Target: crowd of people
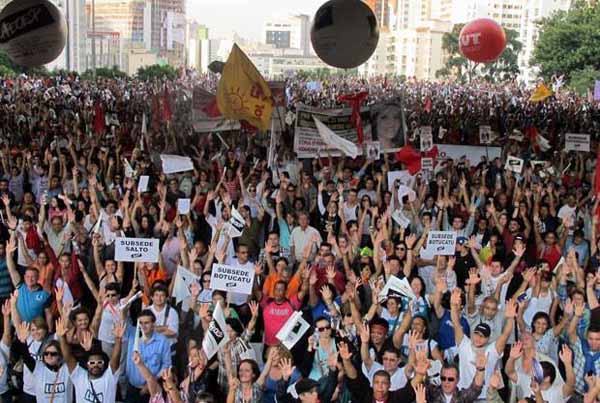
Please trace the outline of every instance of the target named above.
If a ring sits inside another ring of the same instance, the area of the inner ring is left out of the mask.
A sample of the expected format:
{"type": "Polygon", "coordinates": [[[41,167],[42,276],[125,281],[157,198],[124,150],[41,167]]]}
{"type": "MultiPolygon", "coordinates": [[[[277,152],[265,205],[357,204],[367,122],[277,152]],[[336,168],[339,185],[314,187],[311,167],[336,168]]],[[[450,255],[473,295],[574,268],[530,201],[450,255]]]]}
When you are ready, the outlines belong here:
{"type": "Polygon", "coordinates": [[[268,164],[268,135],[251,131],[220,136],[192,133],[191,89],[197,84],[214,90],[215,77],[189,75],[173,82],[100,79],[94,83],[65,77],[0,79],[0,298],[3,330],[0,345],[0,402],[180,403],[372,402],[600,402],[600,249],[595,144],[600,122],[600,104],[565,93],[535,104],[528,101],[529,92],[514,85],[401,82],[390,79],[330,79],[311,91],[305,79],[291,78],[285,83],[290,111],[297,102],[327,108],[340,106],[337,95],[368,89],[367,105],[402,98],[410,131],[423,124],[445,128],[458,143],[467,144],[475,124],[492,124],[506,150],[526,161],[520,174],[505,169],[505,160],[437,160],[432,177],[416,173],[408,183],[388,182],[388,173],[405,169],[392,152],[378,159],[331,157],[297,160],[288,142],[280,141],[273,164],[268,164]],[[116,240],[121,237],[160,239],[158,262],[128,262],[115,259],[116,240]],[[210,288],[215,263],[254,272],[251,295],[210,288]],[[310,327],[293,346],[284,346],[277,334],[298,311],[310,327]],[[533,125],[546,134],[553,149],[536,151],[529,140],[509,141],[508,134],[533,125]],[[592,152],[564,152],[559,137],[567,131],[592,134],[592,152]],[[217,310],[225,316],[227,342],[212,356],[203,344],[206,335],[215,330],[217,310]],[[172,174],[163,172],[161,153],[192,157],[193,169],[172,174]],[[455,236],[450,254],[439,255],[429,241],[434,230],[455,236]],[[179,302],[173,295],[180,266],[197,276],[179,302]],[[243,222],[238,237],[230,230],[232,216],[238,212],[243,222]],[[190,199],[190,211],[180,212],[181,199],[190,199]],[[149,177],[148,187],[138,187],[141,176],[149,177]]]}

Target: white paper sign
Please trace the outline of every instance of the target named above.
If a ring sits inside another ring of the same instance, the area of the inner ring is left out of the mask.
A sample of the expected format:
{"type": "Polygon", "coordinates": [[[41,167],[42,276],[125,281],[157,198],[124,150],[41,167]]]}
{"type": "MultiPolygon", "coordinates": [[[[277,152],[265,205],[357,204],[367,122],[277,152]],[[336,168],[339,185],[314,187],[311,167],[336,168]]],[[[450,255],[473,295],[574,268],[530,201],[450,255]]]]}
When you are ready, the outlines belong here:
{"type": "Polygon", "coordinates": [[[491,143],[492,135],[492,131],[490,126],[480,126],[479,129],[480,143],[483,144],[489,144],[491,143]]]}
{"type": "Polygon", "coordinates": [[[399,185],[403,185],[408,187],[412,187],[415,178],[410,174],[408,170],[401,170],[399,171],[389,171],[387,175],[388,185],[388,189],[390,192],[394,192],[394,186],[397,179],[399,185]]]}
{"type": "Polygon", "coordinates": [[[141,175],[143,176],[140,176],[138,184],[138,193],[142,193],[147,191],[149,180],[149,176],[145,175],[141,175]]]}
{"type": "Polygon", "coordinates": [[[193,282],[197,282],[199,284],[200,277],[184,267],[178,266],[174,282],[172,293],[172,297],[174,297],[177,303],[178,303],[186,298],[191,296],[190,288],[193,282]]]}
{"type": "Polygon", "coordinates": [[[298,342],[310,327],[310,326],[302,316],[302,313],[296,310],[276,335],[276,338],[281,341],[284,346],[289,350],[298,342]]]}
{"type": "Polygon", "coordinates": [[[158,262],[159,252],[159,239],[147,238],[137,238],[117,237],[115,241],[115,261],[132,262],[158,262]]]}
{"type": "Polygon", "coordinates": [[[138,319],[136,326],[135,335],[134,341],[133,350],[139,352],[139,343],[142,336],[142,330],[138,319]]]}
{"type": "Polygon", "coordinates": [[[457,235],[455,231],[430,231],[428,235],[427,244],[427,250],[431,252],[435,255],[443,255],[450,256],[455,254],[455,247],[457,235]]]}
{"type": "Polygon", "coordinates": [[[424,152],[430,151],[433,147],[433,141],[432,130],[431,126],[422,126],[424,127],[420,127],[419,134],[420,132],[420,149],[423,153],[424,152]]]}
{"type": "Polygon", "coordinates": [[[231,266],[219,264],[213,264],[212,268],[210,288],[213,290],[219,290],[239,294],[249,295],[252,293],[252,289],[255,273],[254,267],[231,266]]]}
{"type": "Polygon", "coordinates": [[[571,151],[590,152],[590,134],[581,134],[567,133],[565,136],[565,151],[571,151]]]}
{"type": "Polygon", "coordinates": [[[391,216],[394,221],[400,226],[407,229],[410,224],[410,219],[405,216],[400,210],[396,209],[392,214],[391,216]]]}
{"type": "Polygon", "coordinates": [[[183,215],[187,215],[190,211],[190,207],[191,199],[187,198],[183,199],[178,199],[177,204],[178,214],[183,215]]]}
{"type": "Polygon", "coordinates": [[[231,219],[227,222],[227,226],[226,230],[230,238],[235,238],[241,236],[245,225],[245,221],[241,215],[234,206],[231,209],[231,219]]]}
{"type": "Polygon", "coordinates": [[[403,202],[404,197],[408,196],[408,202],[414,202],[416,199],[416,195],[415,191],[411,188],[407,186],[401,184],[398,190],[398,199],[401,204],[405,204],[403,202]]]}
{"type": "Polygon", "coordinates": [[[189,157],[185,156],[171,155],[165,154],[161,154],[160,157],[162,164],[163,174],[170,174],[180,172],[190,171],[194,169],[193,162],[189,157]]]}
{"type": "Polygon", "coordinates": [[[337,148],[338,149],[347,156],[355,159],[359,155],[359,151],[357,145],[352,142],[341,137],[336,134],[317,118],[313,115],[313,119],[316,125],[318,132],[322,139],[324,143],[333,148],[337,148]]]}
{"type": "Polygon", "coordinates": [[[400,279],[395,276],[390,276],[381,292],[378,297],[379,301],[383,301],[392,296],[398,296],[405,297],[411,300],[415,299],[416,297],[407,279],[407,278],[400,279]]]}
{"type": "Polygon", "coordinates": [[[505,170],[511,171],[516,173],[521,174],[523,169],[524,161],[523,159],[512,156],[508,155],[510,156],[507,156],[507,160],[505,166],[505,170]]]}
{"type": "Polygon", "coordinates": [[[374,160],[379,160],[381,155],[381,147],[380,142],[365,142],[365,155],[367,159],[374,160]]]}
{"type": "Polygon", "coordinates": [[[202,343],[202,347],[209,361],[217,352],[221,348],[230,340],[226,332],[226,328],[225,317],[220,303],[216,303],[213,314],[213,318],[209,324],[208,328],[202,343]]]}

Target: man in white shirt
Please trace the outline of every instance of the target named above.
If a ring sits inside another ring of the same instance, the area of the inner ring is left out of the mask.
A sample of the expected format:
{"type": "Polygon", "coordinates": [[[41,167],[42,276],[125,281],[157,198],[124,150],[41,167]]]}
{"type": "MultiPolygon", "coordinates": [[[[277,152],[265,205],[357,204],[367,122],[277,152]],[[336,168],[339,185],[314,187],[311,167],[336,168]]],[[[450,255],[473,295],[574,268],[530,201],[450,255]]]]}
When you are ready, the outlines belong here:
{"type": "Polygon", "coordinates": [[[71,380],[74,386],[76,396],[83,401],[109,403],[115,403],[119,373],[119,364],[121,352],[121,342],[125,328],[121,323],[114,326],[115,344],[110,361],[108,356],[103,351],[92,351],[92,337],[86,338],[82,341],[82,346],[88,353],[86,369],[79,365],[71,353],[71,349],[65,337],[67,329],[64,317],[57,321],[56,328],[56,335],[59,339],[65,362],[66,362],[70,373],[71,380]]]}
{"type": "Polygon", "coordinates": [[[177,341],[179,320],[177,311],[167,303],[168,289],[162,284],[157,284],[153,287],[151,296],[152,304],[147,308],[152,311],[156,318],[155,331],[164,335],[169,341],[172,347],[177,341]]]}
{"type": "MultiPolygon", "coordinates": [[[[322,241],[322,238],[317,229],[309,225],[309,217],[307,212],[303,211],[298,214],[299,225],[292,230],[290,238],[290,245],[292,252],[292,254],[298,262],[303,261],[303,252],[306,245],[317,240],[319,245],[322,241]]],[[[309,260],[314,259],[314,251],[313,251],[309,260]]]]}
{"type": "Polygon", "coordinates": [[[485,351],[487,358],[487,362],[485,372],[485,382],[479,399],[485,399],[487,391],[487,385],[496,367],[497,362],[501,359],[505,346],[511,334],[514,324],[517,308],[516,302],[512,300],[506,303],[505,313],[506,323],[502,333],[498,338],[495,343],[489,343],[491,332],[489,325],[482,323],[477,324],[471,333],[471,338],[464,335],[460,321],[460,314],[462,307],[462,297],[461,290],[457,288],[452,291],[451,298],[451,318],[454,330],[455,342],[458,347],[460,379],[458,384],[459,388],[465,389],[469,387],[477,372],[475,361],[478,352],[485,351]]]}
{"type": "Polygon", "coordinates": [[[369,351],[369,339],[367,339],[367,343],[361,343],[362,371],[369,381],[372,387],[374,375],[381,370],[385,370],[390,376],[390,391],[401,389],[407,384],[407,377],[405,371],[407,367],[399,368],[399,364],[401,363],[401,354],[399,350],[392,346],[385,348],[382,359],[383,365],[374,360],[369,351]]]}

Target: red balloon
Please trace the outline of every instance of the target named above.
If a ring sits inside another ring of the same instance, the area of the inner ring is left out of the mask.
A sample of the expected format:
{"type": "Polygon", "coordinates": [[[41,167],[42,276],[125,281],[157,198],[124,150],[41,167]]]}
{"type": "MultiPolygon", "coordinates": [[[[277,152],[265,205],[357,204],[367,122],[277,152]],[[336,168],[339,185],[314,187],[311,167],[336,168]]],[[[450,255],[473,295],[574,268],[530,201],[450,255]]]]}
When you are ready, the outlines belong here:
{"type": "Polygon", "coordinates": [[[472,21],[464,26],[459,35],[459,48],[461,53],[467,58],[475,62],[482,63],[489,63],[495,61],[502,53],[506,46],[506,35],[504,30],[498,23],[491,19],[483,18],[472,21]]]}

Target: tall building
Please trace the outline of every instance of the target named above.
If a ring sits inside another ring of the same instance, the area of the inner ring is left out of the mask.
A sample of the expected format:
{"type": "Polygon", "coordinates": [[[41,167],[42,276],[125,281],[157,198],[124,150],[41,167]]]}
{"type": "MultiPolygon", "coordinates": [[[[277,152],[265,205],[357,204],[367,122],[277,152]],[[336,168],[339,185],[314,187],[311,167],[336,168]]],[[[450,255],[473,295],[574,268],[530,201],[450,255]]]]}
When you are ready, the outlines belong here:
{"type": "Polygon", "coordinates": [[[523,79],[527,81],[531,81],[535,78],[537,71],[529,65],[539,33],[539,28],[536,23],[541,19],[549,16],[553,13],[559,10],[568,10],[572,0],[526,0],[522,11],[520,24],[519,35],[520,40],[523,44],[523,48],[519,56],[519,65],[523,79]]]}
{"type": "Polygon", "coordinates": [[[310,37],[311,20],[308,15],[301,14],[293,16],[268,18],[263,25],[262,34],[262,39],[264,43],[273,45],[279,49],[296,49],[299,54],[306,56],[310,55],[312,51],[310,37]]]}

